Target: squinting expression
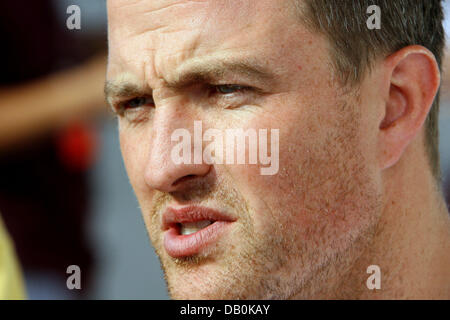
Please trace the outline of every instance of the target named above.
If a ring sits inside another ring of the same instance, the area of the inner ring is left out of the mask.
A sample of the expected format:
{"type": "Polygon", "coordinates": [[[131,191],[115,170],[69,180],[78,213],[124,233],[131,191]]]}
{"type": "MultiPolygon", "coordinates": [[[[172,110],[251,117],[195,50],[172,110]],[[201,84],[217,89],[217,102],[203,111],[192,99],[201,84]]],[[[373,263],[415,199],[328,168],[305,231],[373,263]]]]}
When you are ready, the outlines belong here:
{"type": "Polygon", "coordinates": [[[121,149],[130,181],[139,201],[147,230],[163,267],[171,296],[178,299],[246,299],[307,297],[317,293],[325,284],[332,290],[342,270],[353,262],[370,239],[380,212],[380,191],[375,176],[375,156],[370,146],[374,140],[364,114],[369,108],[359,94],[342,91],[334,77],[326,38],[310,32],[303,26],[290,1],[276,0],[161,0],[147,1],[115,0],[108,2],[109,34],[109,58],[106,87],[108,99],[118,116],[121,149]],[[202,121],[203,128],[232,129],[279,129],[279,172],[274,175],[260,175],[260,165],[240,164],[174,164],[171,158],[172,134],[178,127],[192,131],[194,121],[202,121]]]}

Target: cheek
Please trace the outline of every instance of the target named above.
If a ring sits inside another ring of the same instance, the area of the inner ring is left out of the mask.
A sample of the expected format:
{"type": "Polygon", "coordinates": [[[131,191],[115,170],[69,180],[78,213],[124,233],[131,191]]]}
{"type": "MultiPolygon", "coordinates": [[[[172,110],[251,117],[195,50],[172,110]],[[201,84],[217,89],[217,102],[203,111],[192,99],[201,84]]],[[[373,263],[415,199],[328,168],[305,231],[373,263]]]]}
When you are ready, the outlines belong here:
{"type": "MultiPolygon", "coordinates": [[[[305,217],[300,214],[301,210],[302,202],[304,198],[304,186],[301,185],[301,176],[297,164],[301,162],[300,154],[288,151],[290,147],[280,136],[279,163],[279,170],[277,174],[271,176],[261,175],[260,170],[260,166],[238,166],[232,171],[239,186],[241,192],[251,208],[253,222],[256,231],[265,232],[271,232],[271,229],[283,225],[291,224],[291,226],[306,224],[305,217]]],[[[300,151],[302,146],[297,146],[300,151]]]]}
{"type": "MultiPolygon", "coordinates": [[[[260,169],[271,165],[237,165],[229,168],[230,174],[249,205],[253,215],[252,219],[256,231],[264,233],[269,232],[278,226],[291,224],[300,225],[305,224],[304,217],[300,214],[301,203],[304,196],[304,187],[301,183],[301,173],[298,169],[298,164],[304,161],[308,154],[304,152],[307,148],[304,144],[302,135],[305,131],[299,125],[289,124],[284,115],[279,112],[276,119],[269,115],[261,116],[253,122],[247,124],[247,128],[262,129],[269,129],[268,142],[271,141],[270,129],[279,129],[278,173],[271,175],[262,175],[260,169]]],[[[272,151],[270,142],[267,147],[268,152],[272,151]]],[[[277,160],[272,154],[272,161],[277,160]]]]}
{"type": "MultiPolygon", "coordinates": [[[[335,123],[321,121],[324,115],[314,114],[291,115],[290,120],[280,123],[279,160],[279,172],[273,176],[261,176],[258,166],[235,167],[234,174],[241,191],[252,209],[255,227],[263,232],[272,228],[287,230],[299,230],[303,238],[322,233],[337,234],[348,232],[364,223],[361,213],[367,210],[373,201],[371,194],[377,194],[371,187],[371,179],[364,160],[361,156],[361,139],[357,133],[357,123],[352,123],[347,120],[335,123]],[[301,119],[296,123],[291,119],[301,119]]],[[[272,119],[263,120],[258,124],[262,128],[276,128],[277,122],[272,119]]]]}

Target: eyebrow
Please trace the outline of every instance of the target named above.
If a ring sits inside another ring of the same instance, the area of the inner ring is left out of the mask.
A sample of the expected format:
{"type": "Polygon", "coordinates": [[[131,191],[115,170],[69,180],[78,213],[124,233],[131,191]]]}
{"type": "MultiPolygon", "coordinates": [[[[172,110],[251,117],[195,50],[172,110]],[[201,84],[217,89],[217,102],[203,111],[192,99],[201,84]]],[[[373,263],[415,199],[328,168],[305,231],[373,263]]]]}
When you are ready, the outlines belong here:
{"type": "Polygon", "coordinates": [[[141,96],[149,93],[145,90],[135,83],[126,80],[112,81],[107,80],[105,83],[104,90],[105,97],[108,103],[111,103],[111,99],[114,97],[122,97],[141,96]]]}
{"type": "MultiPolygon", "coordinates": [[[[217,81],[228,74],[241,76],[250,79],[259,81],[265,83],[269,83],[273,82],[275,78],[275,74],[269,71],[267,67],[255,61],[245,60],[217,60],[213,60],[191,61],[181,66],[180,70],[173,79],[165,80],[165,85],[169,88],[175,89],[185,87],[197,83],[208,83],[217,81]]],[[[136,83],[125,80],[106,80],[104,90],[105,96],[108,101],[115,96],[120,97],[148,95],[149,91],[136,83]]]]}
{"type": "Polygon", "coordinates": [[[234,61],[230,60],[195,61],[195,60],[182,66],[177,78],[166,82],[168,87],[175,88],[183,87],[198,82],[214,82],[228,74],[232,75],[236,75],[250,79],[267,82],[274,79],[274,75],[264,66],[255,61],[243,60],[234,61]]]}

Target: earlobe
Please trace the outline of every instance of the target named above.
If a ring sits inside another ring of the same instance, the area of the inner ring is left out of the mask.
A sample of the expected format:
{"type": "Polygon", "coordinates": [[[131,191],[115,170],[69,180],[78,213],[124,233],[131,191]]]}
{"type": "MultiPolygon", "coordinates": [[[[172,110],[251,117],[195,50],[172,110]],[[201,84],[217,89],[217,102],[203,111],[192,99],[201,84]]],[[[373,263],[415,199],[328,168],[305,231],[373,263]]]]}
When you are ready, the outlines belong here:
{"type": "Polygon", "coordinates": [[[389,168],[397,163],[403,154],[405,150],[421,131],[432,105],[440,84],[440,74],[438,66],[433,54],[425,48],[420,46],[409,46],[395,53],[387,58],[383,67],[386,69],[390,76],[385,78],[390,82],[386,87],[389,91],[386,95],[388,97],[384,107],[384,116],[379,126],[379,157],[380,167],[383,169],[389,168]]]}

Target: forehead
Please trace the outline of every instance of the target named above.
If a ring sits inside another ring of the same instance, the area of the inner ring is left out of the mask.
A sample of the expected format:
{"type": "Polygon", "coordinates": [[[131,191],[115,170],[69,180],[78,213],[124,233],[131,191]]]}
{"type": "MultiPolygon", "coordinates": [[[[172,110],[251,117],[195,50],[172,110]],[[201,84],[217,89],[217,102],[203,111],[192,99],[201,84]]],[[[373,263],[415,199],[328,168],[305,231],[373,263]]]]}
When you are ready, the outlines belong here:
{"type": "Polygon", "coordinates": [[[280,46],[287,47],[292,40],[292,28],[298,34],[302,29],[298,21],[292,1],[280,0],[159,0],[150,1],[122,0],[109,0],[108,4],[109,40],[109,56],[108,77],[126,73],[128,77],[134,77],[144,79],[170,77],[170,72],[190,60],[217,55],[228,56],[264,55],[270,60],[270,51],[283,49],[280,46]]]}

